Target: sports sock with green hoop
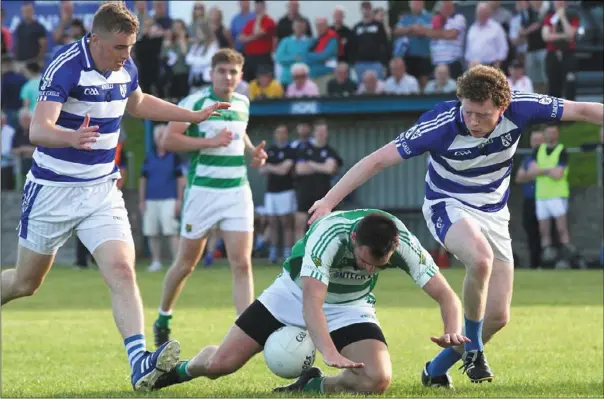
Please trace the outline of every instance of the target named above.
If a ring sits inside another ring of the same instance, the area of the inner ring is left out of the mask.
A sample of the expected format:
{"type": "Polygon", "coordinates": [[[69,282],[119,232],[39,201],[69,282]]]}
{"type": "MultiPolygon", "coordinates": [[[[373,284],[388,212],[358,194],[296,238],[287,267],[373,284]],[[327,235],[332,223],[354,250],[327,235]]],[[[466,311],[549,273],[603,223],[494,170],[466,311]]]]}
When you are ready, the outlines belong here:
{"type": "Polygon", "coordinates": [[[162,314],[160,313],[156,321],[156,324],[160,327],[165,328],[169,328],[169,324],[172,317],[172,315],[162,314]]]}
{"type": "Polygon", "coordinates": [[[184,362],[179,362],[176,367],[176,370],[179,377],[181,381],[188,381],[194,378],[187,370],[187,366],[189,362],[190,361],[182,361],[184,362]]]}
{"type": "Polygon", "coordinates": [[[323,393],[324,388],[323,386],[323,382],[325,377],[315,377],[310,380],[305,384],[303,388],[303,392],[308,392],[323,393]]]}

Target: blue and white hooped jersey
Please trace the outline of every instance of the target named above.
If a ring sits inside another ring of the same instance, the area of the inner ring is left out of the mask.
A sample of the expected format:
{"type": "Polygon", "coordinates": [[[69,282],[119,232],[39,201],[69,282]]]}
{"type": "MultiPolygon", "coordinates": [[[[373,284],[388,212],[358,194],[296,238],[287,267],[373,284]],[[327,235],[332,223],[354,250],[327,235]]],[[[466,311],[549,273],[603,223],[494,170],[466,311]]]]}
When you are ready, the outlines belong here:
{"type": "Polygon", "coordinates": [[[563,99],[543,95],[520,92],[513,92],[511,103],[502,116],[496,128],[485,138],[475,138],[471,136],[463,120],[462,107],[460,101],[450,101],[441,103],[422,115],[414,126],[399,135],[395,141],[398,150],[401,156],[406,159],[429,152],[431,156],[425,181],[425,199],[432,200],[452,198],[467,206],[486,212],[495,212],[505,207],[509,196],[509,187],[513,158],[521,134],[529,125],[559,121],[562,115],[564,103],[563,99]]]}
{"type": "Polygon", "coordinates": [[[40,82],[38,102],[53,101],[63,103],[56,125],[66,129],[75,130],[79,129],[87,112],[90,116],[90,126],[98,125],[100,136],[91,146],[91,151],[69,148],[52,148],[37,146],[33,156],[33,165],[27,177],[38,183],[49,185],[87,185],[120,178],[119,169],[115,164],[116,149],[120,133],[120,126],[130,94],[138,88],[138,75],[136,66],[130,58],[118,72],[102,73],[95,68],[88,46],[89,34],[77,42],[67,45],[60,49],[44,71],[40,82]]]}

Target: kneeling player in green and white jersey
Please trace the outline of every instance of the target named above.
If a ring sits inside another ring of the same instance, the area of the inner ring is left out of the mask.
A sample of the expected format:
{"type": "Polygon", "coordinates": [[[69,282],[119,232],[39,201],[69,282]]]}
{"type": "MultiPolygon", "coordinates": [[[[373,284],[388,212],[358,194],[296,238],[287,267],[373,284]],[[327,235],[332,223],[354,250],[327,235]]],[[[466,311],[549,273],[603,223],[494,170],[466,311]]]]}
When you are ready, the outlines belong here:
{"type": "Polygon", "coordinates": [[[254,209],[251,190],[248,183],[245,152],[252,156],[251,166],[260,167],[267,157],[263,142],[254,148],[246,132],[249,116],[249,101],[247,97],[234,92],[241,78],[244,59],[242,55],[232,49],[221,49],[212,57],[211,86],[188,96],[179,104],[185,108],[196,110],[217,102],[230,102],[230,109],[220,111],[220,116],[213,116],[199,124],[169,123],[163,145],[168,151],[185,152],[195,152],[191,163],[181,221],[181,236],[178,252],[173,264],[166,274],[159,311],[159,316],[153,326],[156,346],[169,340],[170,329],[169,325],[173,306],[186,280],[198,263],[207,240],[208,232],[215,226],[221,229],[233,275],[233,294],[237,314],[241,314],[253,301],[254,294],[251,259],[253,240],[254,209]]]}
{"type": "Polygon", "coordinates": [[[268,337],[283,325],[290,325],[307,329],[312,339],[327,365],[345,370],[335,377],[325,377],[317,367],[310,368],[295,382],[289,386],[277,388],[278,393],[284,391],[382,393],[389,387],[392,377],[391,362],[385,339],[375,312],[373,291],[380,271],[387,269],[400,269],[406,272],[425,292],[439,303],[444,325],[444,334],[439,337],[431,337],[432,341],[443,347],[458,345],[470,341],[461,334],[462,324],[461,302],[440,272],[430,256],[400,220],[385,212],[369,209],[336,212],[316,221],[302,239],[296,243],[279,276],[236,321],[220,345],[204,347],[191,361],[178,363],[176,367],[161,377],[153,387],[157,389],[203,376],[213,379],[235,372],[256,354],[262,351],[268,337]]]}

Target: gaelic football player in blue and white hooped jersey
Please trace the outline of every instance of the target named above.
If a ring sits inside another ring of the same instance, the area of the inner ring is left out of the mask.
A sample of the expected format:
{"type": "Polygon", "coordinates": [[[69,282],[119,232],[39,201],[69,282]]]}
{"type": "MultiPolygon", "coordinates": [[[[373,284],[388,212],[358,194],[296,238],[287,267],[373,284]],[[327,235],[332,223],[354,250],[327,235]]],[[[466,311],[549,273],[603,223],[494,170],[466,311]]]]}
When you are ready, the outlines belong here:
{"type": "Polygon", "coordinates": [[[451,380],[446,371],[463,356],[463,368],[472,382],[491,381],[493,376],[483,351],[483,344],[508,323],[513,285],[513,262],[507,205],[512,160],[521,134],[529,125],[557,121],[585,121],[601,125],[604,118],[604,107],[601,103],[575,102],[543,95],[511,91],[505,76],[499,69],[478,65],[465,72],[458,80],[457,94],[459,101],[442,102],[421,116],[417,123],[393,141],[357,162],[324,198],[316,202],[310,211],[313,215],[310,222],[328,213],[348,194],[384,168],[398,164],[404,160],[428,152],[432,156],[426,177],[423,213],[432,235],[467,266],[463,297],[466,335],[472,340],[463,348],[445,349],[423,369],[422,383],[429,386],[451,386],[451,380]]]}
{"type": "Polygon", "coordinates": [[[181,105],[192,110],[201,109],[217,102],[226,101],[231,104],[230,109],[223,112],[221,116],[211,118],[198,124],[192,123],[173,122],[169,124],[164,139],[164,146],[168,151],[196,153],[192,158],[181,221],[181,237],[178,251],[173,264],[167,272],[160,302],[158,318],[153,325],[156,346],[168,341],[170,332],[169,323],[172,316],[172,309],[185,281],[198,263],[207,240],[208,233],[215,225],[221,230],[233,275],[233,295],[237,314],[242,313],[253,300],[254,295],[251,259],[253,240],[254,210],[251,191],[247,178],[246,153],[250,155],[252,167],[260,167],[267,158],[263,142],[254,148],[247,134],[249,115],[249,98],[234,91],[241,80],[244,57],[233,49],[222,49],[212,56],[210,76],[212,81],[211,86],[193,93],[181,101],[181,105]]]}
{"type": "MultiPolygon", "coordinates": [[[[146,350],[143,309],[134,271],[135,254],[132,235],[122,195],[115,185],[120,173],[114,162],[120,123],[125,111],[138,118],[196,123],[218,114],[216,110],[228,108],[230,104],[216,103],[206,109],[194,112],[142,93],[137,81],[137,70],[130,56],[131,47],[135,44],[138,27],[137,18],[121,4],[109,3],[101,6],[94,17],[92,32],[81,40],[60,49],[42,76],[38,101],[32,120],[30,139],[37,147],[33,156],[33,166],[28,174],[24,190],[19,235],[17,268],[2,272],[1,305],[14,299],[35,294],[52,265],[56,252],[74,231],[95,258],[111,293],[114,318],[123,338],[132,372],[131,382],[135,390],[148,390],[159,376],[177,362],[180,350],[178,342],[170,341],[153,353],[146,350]]],[[[97,367],[92,361],[89,367],[97,367]]]]}

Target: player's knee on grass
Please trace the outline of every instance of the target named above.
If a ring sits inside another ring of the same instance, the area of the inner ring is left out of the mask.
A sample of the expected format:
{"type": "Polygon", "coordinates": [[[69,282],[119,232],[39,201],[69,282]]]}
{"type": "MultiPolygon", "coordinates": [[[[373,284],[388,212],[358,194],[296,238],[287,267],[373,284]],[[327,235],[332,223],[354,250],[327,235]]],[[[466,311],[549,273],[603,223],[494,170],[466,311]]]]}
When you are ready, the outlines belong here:
{"type": "Polygon", "coordinates": [[[355,381],[356,387],[355,391],[362,393],[382,394],[387,390],[390,385],[392,378],[392,376],[390,372],[383,368],[378,367],[376,368],[364,367],[358,371],[358,377],[355,381]]]}

